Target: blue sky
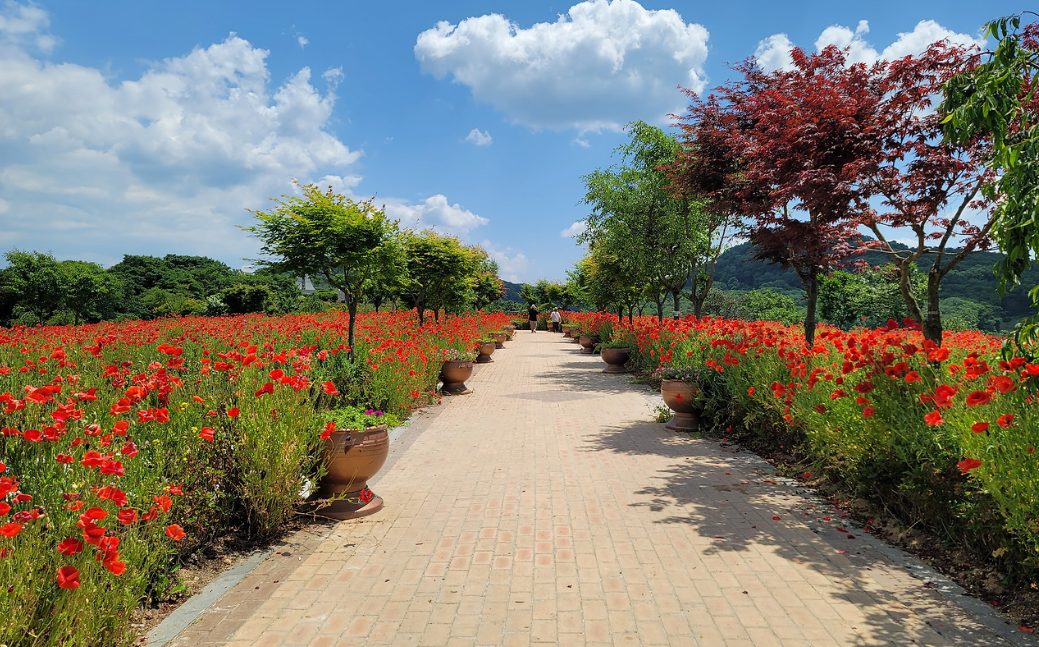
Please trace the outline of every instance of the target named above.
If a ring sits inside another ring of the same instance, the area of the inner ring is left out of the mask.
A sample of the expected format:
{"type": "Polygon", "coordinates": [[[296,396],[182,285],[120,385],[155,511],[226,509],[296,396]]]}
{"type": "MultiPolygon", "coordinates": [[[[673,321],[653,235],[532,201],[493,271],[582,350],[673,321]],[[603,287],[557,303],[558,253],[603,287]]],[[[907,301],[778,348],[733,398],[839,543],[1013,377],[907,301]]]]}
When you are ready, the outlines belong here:
{"type": "Polygon", "coordinates": [[[666,126],[666,114],[686,104],[676,85],[708,89],[729,78],[727,64],[757,53],[766,65],[780,66],[790,44],[812,49],[831,42],[848,47],[860,61],[907,54],[945,36],[965,42],[978,37],[985,20],[1023,9],[1010,2],[647,2],[594,0],[586,2],[281,2],[23,2],[0,0],[0,253],[15,247],[111,265],[125,254],[204,254],[241,268],[258,244],[236,228],[251,221],[246,208],[265,208],[269,199],[290,191],[290,178],[320,182],[357,198],[373,196],[406,225],[450,232],[487,248],[508,280],[562,279],[582,251],[564,234],[584,216],[582,175],[609,164],[623,124],[636,118],[666,126]]]}

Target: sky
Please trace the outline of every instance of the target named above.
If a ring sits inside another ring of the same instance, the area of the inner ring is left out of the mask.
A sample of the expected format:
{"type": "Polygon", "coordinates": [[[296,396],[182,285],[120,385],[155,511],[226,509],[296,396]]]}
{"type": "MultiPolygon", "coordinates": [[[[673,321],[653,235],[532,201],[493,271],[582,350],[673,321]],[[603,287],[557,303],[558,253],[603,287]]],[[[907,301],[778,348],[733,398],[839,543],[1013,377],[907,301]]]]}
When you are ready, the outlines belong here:
{"type": "Polygon", "coordinates": [[[701,94],[731,78],[729,65],[755,54],[764,67],[782,67],[793,45],[812,51],[833,43],[850,49],[850,59],[868,61],[914,53],[943,37],[966,44],[979,38],[985,21],[1022,10],[1022,4],[995,0],[985,3],[958,0],[849,3],[758,0],[729,2],[544,1],[361,1],[232,2],[40,1],[0,0],[0,254],[17,247],[110,266],[127,254],[198,254],[241,268],[258,255],[259,242],[238,228],[252,224],[250,209],[268,209],[273,199],[293,191],[292,179],[321,184],[355,199],[375,198],[400,225],[449,233],[486,249],[507,281],[561,280],[583,252],[572,237],[586,214],[582,176],[612,163],[626,123],[640,119],[666,128],[688,103],[679,86],[701,94]]]}

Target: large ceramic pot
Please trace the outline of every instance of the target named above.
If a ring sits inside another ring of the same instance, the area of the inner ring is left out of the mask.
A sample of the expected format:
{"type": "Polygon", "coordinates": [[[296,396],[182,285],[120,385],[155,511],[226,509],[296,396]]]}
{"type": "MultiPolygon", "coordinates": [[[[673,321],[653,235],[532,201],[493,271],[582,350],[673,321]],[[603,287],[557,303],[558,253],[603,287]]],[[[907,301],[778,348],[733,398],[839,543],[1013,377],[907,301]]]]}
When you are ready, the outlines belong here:
{"type": "Polygon", "coordinates": [[[474,364],[472,361],[444,361],[440,375],[443,382],[442,392],[447,395],[463,395],[473,392],[466,386],[465,381],[472,375],[474,364]]]}
{"type": "Polygon", "coordinates": [[[563,324],[565,325],[562,325],[562,329],[564,338],[571,338],[571,326],[567,324],[563,324]]]}
{"type": "Polygon", "coordinates": [[[597,338],[585,335],[582,335],[579,340],[579,342],[582,347],[582,354],[593,354],[595,345],[599,342],[597,338]]]}
{"type": "Polygon", "coordinates": [[[495,349],[502,349],[506,346],[503,345],[507,338],[505,332],[494,335],[495,339],[495,349]]]}
{"type": "Polygon", "coordinates": [[[627,347],[614,347],[612,348],[602,348],[600,353],[602,358],[608,366],[601,372],[615,374],[626,373],[625,365],[631,356],[627,347]]]}
{"type": "Polygon", "coordinates": [[[505,331],[505,337],[506,341],[512,341],[515,330],[513,329],[506,328],[505,331]]]}
{"type": "Polygon", "coordinates": [[[695,383],[678,380],[663,380],[661,386],[661,393],[665,404],[676,414],[664,427],[671,430],[696,431],[699,426],[697,411],[694,406],[695,399],[699,392],[699,386],[695,383]]]}
{"type": "Polygon", "coordinates": [[[475,362],[480,364],[493,362],[494,361],[491,357],[496,347],[496,343],[493,339],[482,343],[479,349],[479,355],[475,362]]]}
{"type": "Polygon", "coordinates": [[[311,498],[316,514],[338,520],[352,519],[372,514],[382,509],[384,500],[368,488],[367,481],[375,476],[384,464],[388,455],[389,437],[387,424],[363,430],[345,430],[332,433],[329,439],[324,440],[323,459],[327,472],[318,484],[318,488],[311,498]],[[321,499],[338,499],[328,505],[321,507],[321,499]]]}

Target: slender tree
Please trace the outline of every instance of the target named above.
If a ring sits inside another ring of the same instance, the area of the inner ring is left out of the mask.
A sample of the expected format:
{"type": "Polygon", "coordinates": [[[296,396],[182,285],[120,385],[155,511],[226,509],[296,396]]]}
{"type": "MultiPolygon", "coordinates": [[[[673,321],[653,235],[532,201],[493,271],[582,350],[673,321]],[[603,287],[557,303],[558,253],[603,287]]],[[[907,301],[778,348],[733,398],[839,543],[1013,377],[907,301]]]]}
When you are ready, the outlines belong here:
{"type": "Polygon", "coordinates": [[[388,219],[384,211],[375,207],[372,200],[356,202],[329,189],[323,193],[317,185],[295,183],[302,195],[282,197],[274,200],[276,207],[267,212],[251,211],[257,221],[256,225],[244,228],[262,241],[262,251],[268,257],[255,261],[259,265],[298,276],[320,274],[329,285],[344,293],[349,314],[348,341],[353,359],[357,308],[374,284],[402,281],[405,271],[403,251],[397,241],[397,223],[388,219]]]}

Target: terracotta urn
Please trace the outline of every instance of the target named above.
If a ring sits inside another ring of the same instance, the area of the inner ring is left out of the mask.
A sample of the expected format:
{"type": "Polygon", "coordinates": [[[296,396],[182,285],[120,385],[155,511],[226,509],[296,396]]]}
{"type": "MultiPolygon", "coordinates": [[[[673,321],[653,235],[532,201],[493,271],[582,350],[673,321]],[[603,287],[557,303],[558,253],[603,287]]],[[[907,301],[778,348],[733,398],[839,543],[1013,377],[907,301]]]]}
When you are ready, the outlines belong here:
{"type": "Polygon", "coordinates": [[[491,356],[496,348],[496,342],[493,340],[489,340],[482,343],[479,349],[479,355],[476,360],[476,363],[480,364],[489,363],[494,361],[491,356]]]}
{"type": "Polygon", "coordinates": [[[608,366],[601,372],[615,374],[621,374],[627,372],[625,365],[631,356],[627,347],[602,348],[600,353],[602,358],[608,366]]]}
{"type": "Polygon", "coordinates": [[[582,347],[582,354],[591,354],[594,352],[594,348],[598,340],[593,337],[585,335],[581,335],[579,341],[579,342],[582,347]]]}
{"type": "Polygon", "coordinates": [[[442,393],[449,395],[464,395],[473,392],[466,386],[465,381],[472,375],[474,364],[472,361],[445,361],[442,366],[440,377],[443,382],[442,393]]]}
{"type": "Polygon", "coordinates": [[[508,333],[513,332],[516,330],[516,326],[514,324],[510,323],[505,325],[504,324],[503,329],[508,333]]]}
{"type": "Polygon", "coordinates": [[[700,390],[696,383],[679,380],[663,380],[661,386],[661,393],[665,403],[675,414],[671,420],[665,425],[666,429],[684,431],[697,431],[699,426],[699,420],[695,406],[694,408],[695,399],[700,390]]]}
{"type": "Polygon", "coordinates": [[[505,337],[506,341],[512,341],[515,330],[506,328],[505,333],[505,337]]]}
{"type": "Polygon", "coordinates": [[[507,335],[503,332],[502,333],[498,333],[494,335],[495,339],[495,349],[501,349],[505,348],[504,343],[507,339],[507,335]]]}
{"type": "Polygon", "coordinates": [[[309,499],[314,505],[316,514],[333,519],[344,520],[370,515],[382,509],[384,500],[368,488],[367,481],[376,475],[387,459],[390,442],[387,425],[380,425],[362,430],[345,430],[332,433],[329,438],[323,441],[323,459],[327,472],[320,481],[317,490],[309,499]],[[320,499],[337,499],[322,508],[320,499]]]}
{"type": "Polygon", "coordinates": [[[570,338],[571,336],[571,326],[569,325],[562,325],[562,329],[564,338],[570,338]]]}

